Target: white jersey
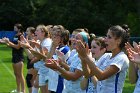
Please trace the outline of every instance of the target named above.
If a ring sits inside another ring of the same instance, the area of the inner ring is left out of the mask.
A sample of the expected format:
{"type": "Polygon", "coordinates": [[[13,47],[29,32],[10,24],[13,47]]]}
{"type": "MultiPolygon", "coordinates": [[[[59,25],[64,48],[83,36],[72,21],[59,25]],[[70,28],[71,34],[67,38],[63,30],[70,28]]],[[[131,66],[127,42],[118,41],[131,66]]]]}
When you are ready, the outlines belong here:
{"type": "MultiPolygon", "coordinates": [[[[86,90],[82,90],[80,86],[80,83],[83,78],[83,76],[81,77],[77,80],[76,81],[68,80],[65,81],[65,87],[62,93],[86,93],[86,90]]],[[[77,52],[73,57],[73,59],[70,65],[70,70],[71,72],[75,72],[76,68],[77,69],[82,71],[82,66],[80,58],[79,59],[77,52]]]]}
{"type": "Polygon", "coordinates": [[[88,77],[88,86],[86,92],[87,93],[96,93],[96,89],[93,83],[92,78],[91,76],[89,79],[88,77]]]}
{"type": "Polygon", "coordinates": [[[43,48],[44,47],[48,49],[48,53],[49,52],[52,44],[52,39],[48,38],[45,38],[41,43],[41,47],[43,48]]]}
{"type": "MultiPolygon", "coordinates": [[[[44,47],[47,48],[48,52],[49,52],[51,47],[52,41],[50,38],[45,38],[41,43],[41,47],[44,48],[44,47]]],[[[38,74],[40,74],[47,75],[47,74],[49,70],[48,69],[44,64],[45,64],[43,61],[40,63],[44,65],[41,65],[41,67],[39,69],[38,74]]]]}
{"type": "Polygon", "coordinates": [[[137,82],[135,86],[134,92],[132,93],[140,93],[140,70],[138,70],[137,75],[138,73],[138,77],[137,82]]]}
{"type": "Polygon", "coordinates": [[[76,49],[74,49],[70,52],[70,56],[68,60],[67,59],[67,64],[70,65],[72,61],[73,57],[77,52],[76,53],[76,49]]]}
{"type": "Polygon", "coordinates": [[[101,57],[98,61],[96,65],[103,71],[108,67],[111,65],[115,65],[119,69],[118,73],[117,73],[114,75],[104,80],[98,81],[97,86],[97,93],[122,93],[122,91],[123,87],[127,72],[127,70],[129,66],[129,60],[127,56],[124,52],[119,52],[121,53],[118,53],[115,57],[111,58],[112,55],[110,54],[106,54],[101,57]]]}
{"type": "MultiPolygon", "coordinates": [[[[88,80],[88,86],[86,90],[86,93],[96,93],[96,88],[94,84],[92,78],[94,77],[89,77],[88,80]]],[[[93,61],[96,65],[97,60],[96,62],[94,58],[93,57],[93,61]]]]}
{"type": "MultiPolygon", "coordinates": [[[[58,93],[62,93],[61,92],[63,89],[63,84],[62,86],[63,82],[61,81],[63,81],[59,74],[55,71],[51,69],[49,69],[49,77],[48,86],[48,90],[53,91],[58,93]]],[[[69,57],[70,55],[70,49],[67,45],[65,46],[59,47],[58,50],[64,53],[64,57],[66,61],[69,57]]],[[[52,56],[54,57],[52,58],[57,60],[58,58],[59,57],[55,54],[52,56]]]]}

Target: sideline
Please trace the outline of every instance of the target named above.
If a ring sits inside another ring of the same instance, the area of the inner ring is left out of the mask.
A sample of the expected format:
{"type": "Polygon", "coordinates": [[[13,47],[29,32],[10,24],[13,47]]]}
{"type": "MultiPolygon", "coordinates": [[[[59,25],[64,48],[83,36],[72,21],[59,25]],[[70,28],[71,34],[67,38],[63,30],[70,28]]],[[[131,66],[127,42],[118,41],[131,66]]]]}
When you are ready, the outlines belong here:
{"type": "Polygon", "coordinates": [[[4,63],[0,58],[0,62],[6,69],[12,76],[14,79],[15,77],[13,73],[4,63]]]}

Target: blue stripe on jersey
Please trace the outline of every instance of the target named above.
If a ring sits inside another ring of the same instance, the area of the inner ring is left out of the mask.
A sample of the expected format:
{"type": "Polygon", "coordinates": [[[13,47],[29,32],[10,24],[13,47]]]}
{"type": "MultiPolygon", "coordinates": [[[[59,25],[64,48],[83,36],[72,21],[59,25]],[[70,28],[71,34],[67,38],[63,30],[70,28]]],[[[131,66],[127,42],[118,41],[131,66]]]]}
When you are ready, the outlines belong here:
{"type": "Polygon", "coordinates": [[[64,78],[59,75],[59,76],[58,82],[57,89],[56,93],[62,93],[64,86],[63,81],[64,83],[64,78]]]}
{"type": "Polygon", "coordinates": [[[60,51],[63,53],[64,53],[64,55],[71,49],[67,46],[64,46],[63,50],[60,51]]]}
{"type": "Polygon", "coordinates": [[[90,78],[88,78],[87,86],[86,91],[86,93],[87,93],[89,84],[90,82],[90,78]]]}
{"type": "MultiPolygon", "coordinates": [[[[64,78],[59,75],[59,78],[58,78],[58,85],[57,85],[57,90],[56,93],[62,93],[64,87],[63,81],[64,82],[64,78]]],[[[64,55],[67,54],[70,51],[70,48],[68,46],[61,46],[56,49],[61,50],[62,53],[64,53],[64,55]],[[62,48],[63,48],[63,49],[62,48]],[[61,49],[62,49],[62,50],[61,49]]]]}
{"type": "Polygon", "coordinates": [[[118,72],[115,79],[115,93],[117,93],[117,89],[118,79],[120,74],[118,72]]]}

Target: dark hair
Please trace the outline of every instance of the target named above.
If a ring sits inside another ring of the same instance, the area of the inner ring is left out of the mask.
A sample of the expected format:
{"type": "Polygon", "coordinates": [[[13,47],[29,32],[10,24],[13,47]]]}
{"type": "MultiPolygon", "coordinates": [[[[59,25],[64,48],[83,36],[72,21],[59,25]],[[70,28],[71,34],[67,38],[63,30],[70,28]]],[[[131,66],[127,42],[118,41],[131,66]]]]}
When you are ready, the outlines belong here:
{"type": "Polygon", "coordinates": [[[123,24],[121,27],[127,32],[131,31],[130,30],[130,29],[127,24],[123,24]]]}
{"type": "Polygon", "coordinates": [[[106,48],[107,45],[106,45],[103,37],[96,37],[98,38],[94,38],[93,41],[95,41],[97,45],[101,47],[101,49],[106,48]]]}
{"type": "Polygon", "coordinates": [[[24,32],[24,30],[22,24],[16,23],[18,24],[13,25],[16,26],[18,30],[22,33],[24,32]]]}
{"type": "Polygon", "coordinates": [[[67,30],[63,30],[61,34],[61,37],[64,45],[68,44],[69,40],[69,38],[70,32],[67,30]]]}
{"type": "Polygon", "coordinates": [[[114,26],[113,26],[109,28],[109,32],[110,30],[113,35],[114,37],[115,35],[116,39],[121,38],[121,42],[119,48],[120,46],[120,49],[124,48],[126,42],[128,42],[130,37],[129,30],[131,30],[127,27],[129,26],[125,24],[121,26],[118,25],[114,26]]]}

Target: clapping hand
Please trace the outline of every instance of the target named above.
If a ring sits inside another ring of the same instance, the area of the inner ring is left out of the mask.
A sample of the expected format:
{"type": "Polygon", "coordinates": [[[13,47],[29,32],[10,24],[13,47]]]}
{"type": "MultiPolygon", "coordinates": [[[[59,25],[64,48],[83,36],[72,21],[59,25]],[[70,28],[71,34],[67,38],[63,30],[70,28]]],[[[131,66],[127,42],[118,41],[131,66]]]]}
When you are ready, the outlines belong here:
{"type": "Polygon", "coordinates": [[[47,59],[45,65],[49,68],[53,69],[53,70],[57,71],[57,70],[59,67],[59,61],[57,60],[51,59],[47,59]]]}
{"type": "Polygon", "coordinates": [[[0,39],[0,43],[7,43],[2,39],[0,39]]]}
{"type": "Polygon", "coordinates": [[[76,49],[80,58],[82,59],[88,56],[90,53],[88,44],[84,44],[81,40],[77,40],[76,43],[76,49]]]}
{"type": "Polygon", "coordinates": [[[3,43],[8,43],[9,42],[9,38],[3,37],[5,38],[2,38],[3,43]]]}
{"type": "Polygon", "coordinates": [[[133,47],[129,45],[131,44],[127,43],[125,45],[126,50],[128,54],[128,56],[131,62],[140,63],[140,46],[135,42],[133,42],[133,47]]]}
{"type": "Polygon", "coordinates": [[[55,52],[58,57],[60,61],[65,62],[66,61],[65,58],[64,53],[60,52],[62,51],[56,50],[55,51],[55,52]]]}
{"type": "Polygon", "coordinates": [[[30,44],[28,42],[24,37],[22,34],[20,37],[20,41],[17,42],[19,42],[21,47],[29,49],[30,48],[31,48],[30,44]]]}

